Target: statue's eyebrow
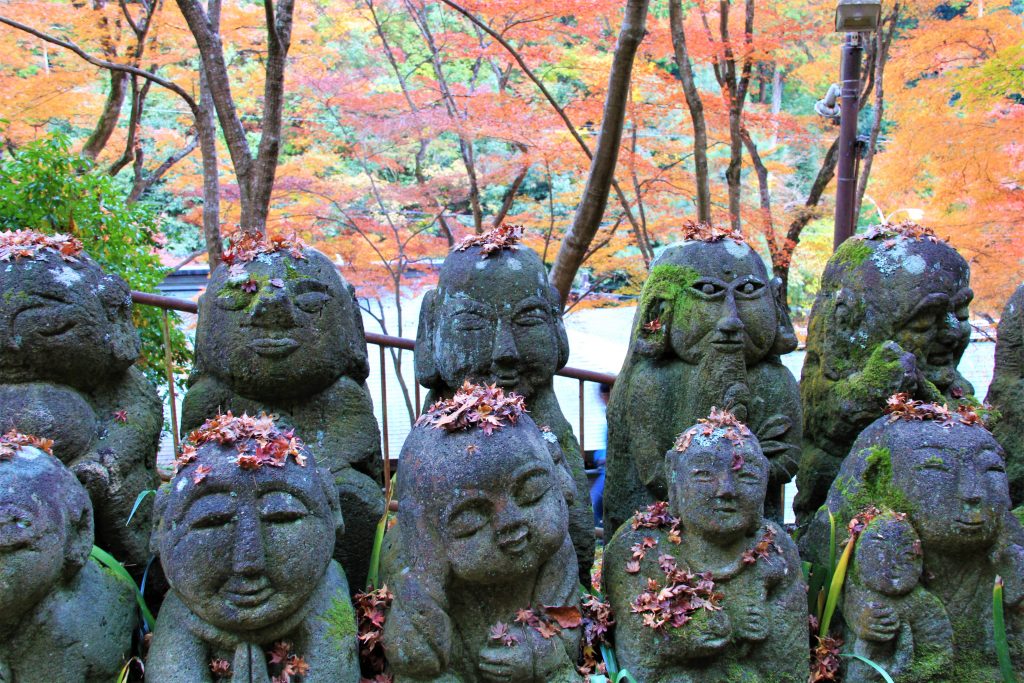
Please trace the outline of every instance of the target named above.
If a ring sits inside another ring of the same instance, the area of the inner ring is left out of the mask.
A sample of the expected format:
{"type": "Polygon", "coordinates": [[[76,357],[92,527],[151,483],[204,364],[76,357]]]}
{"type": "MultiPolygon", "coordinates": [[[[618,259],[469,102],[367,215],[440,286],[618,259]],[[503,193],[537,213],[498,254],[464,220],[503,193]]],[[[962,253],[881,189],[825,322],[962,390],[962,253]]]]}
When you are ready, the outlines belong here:
{"type": "Polygon", "coordinates": [[[324,283],[312,277],[304,277],[295,281],[294,286],[296,290],[311,291],[317,291],[327,293],[330,288],[324,283]]]}
{"type": "Polygon", "coordinates": [[[259,482],[257,485],[257,498],[261,498],[272,493],[287,493],[298,499],[311,509],[317,509],[323,507],[308,488],[295,485],[286,480],[274,478],[259,482]]]}
{"type": "Polygon", "coordinates": [[[446,302],[452,309],[445,312],[448,316],[466,311],[477,313],[491,313],[494,309],[486,304],[470,297],[451,297],[446,302]]]}

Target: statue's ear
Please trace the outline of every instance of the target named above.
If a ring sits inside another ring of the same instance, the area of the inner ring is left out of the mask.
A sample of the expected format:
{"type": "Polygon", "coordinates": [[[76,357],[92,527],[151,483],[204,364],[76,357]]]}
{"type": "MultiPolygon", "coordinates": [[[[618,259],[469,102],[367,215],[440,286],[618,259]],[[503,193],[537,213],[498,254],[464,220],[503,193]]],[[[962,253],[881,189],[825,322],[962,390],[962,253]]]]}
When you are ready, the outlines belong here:
{"type": "Polygon", "coordinates": [[[352,335],[348,342],[348,353],[350,360],[349,377],[360,384],[364,382],[369,374],[369,367],[366,346],[365,331],[360,310],[353,285],[348,284],[346,290],[350,300],[351,327],[352,335]]]}
{"type": "Polygon", "coordinates": [[[415,374],[419,384],[429,389],[437,388],[442,382],[439,370],[435,361],[434,344],[434,338],[435,326],[438,322],[437,317],[441,295],[438,289],[426,292],[421,305],[414,356],[415,374]]]}
{"type": "Polygon", "coordinates": [[[331,514],[335,529],[335,544],[338,548],[345,532],[345,527],[338,489],[334,482],[334,476],[328,467],[318,467],[319,478],[321,487],[328,502],[329,509],[331,514]]]}
{"type": "Polygon", "coordinates": [[[558,369],[562,368],[568,363],[570,350],[563,318],[561,304],[558,290],[554,287],[549,285],[547,294],[548,299],[555,322],[555,334],[558,347],[558,369]]]}
{"type": "Polygon", "coordinates": [[[641,295],[641,301],[634,323],[633,337],[635,341],[635,350],[642,355],[653,358],[658,358],[665,355],[669,347],[669,343],[674,305],[674,300],[656,292],[650,292],[645,296],[641,295]]]}
{"type": "Polygon", "coordinates": [[[682,502],[678,499],[676,482],[674,481],[675,475],[675,471],[672,461],[672,457],[677,457],[681,454],[673,449],[669,449],[666,453],[663,463],[664,475],[664,480],[666,483],[668,503],[670,510],[679,510],[679,504],[682,502]]]}
{"type": "Polygon", "coordinates": [[[772,279],[770,284],[777,311],[777,331],[771,353],[779,355],[783,355],[792,351],[798,347],[798,342],[791,319],[781,279],[777,277],[772,279]]]}
{"type": "Polygon", "coordinates": [[[159,556],[162,539],[165,529],[165,517],[169,496],[169,484],[159,486],[154,495],[153,516],[153,528],[150,537],[149,545],[150,553],[154,556],[159,556]]]}
{"type": "Polygon", "coordinates": [[[82,568],[88,560],[94,542],[93,509],[88,494],[82,486],[74,486],[69,500],[63,501],[66,508],[66,522],[65,561],[62,579],[66,580],[76,575],[82,568]]]}

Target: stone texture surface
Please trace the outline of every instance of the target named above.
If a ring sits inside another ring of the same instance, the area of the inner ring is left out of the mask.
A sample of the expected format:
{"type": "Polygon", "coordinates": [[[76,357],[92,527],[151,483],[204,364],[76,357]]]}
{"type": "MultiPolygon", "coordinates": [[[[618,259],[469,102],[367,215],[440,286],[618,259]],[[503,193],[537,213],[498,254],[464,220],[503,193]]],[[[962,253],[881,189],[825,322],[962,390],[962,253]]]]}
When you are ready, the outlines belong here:
{"type": "Polygon", "coordinates": [[[420,312],[415,359],[417,380],[430,390],[425,403],[429,405],[438,398],[450,398],[464,381],[494,385],[523,395],[535,423],[550,428],[560,445],[580,493],[570,508],[570,532],[577,555],[581,579],[586,582],[594,555],[593,517],[584,465],[579,444],[559,405],[553,389],[553,376],[568,362],[569,348],[557,293],[549,286],[543,262],[533,250],[521,245],[514,249],[499,250],[483,259],[479,245],[450,252],[442,267],[437,289],[426,294],[420,312]]]}
{"type": "MultiPolygon", "coordinates": [[[[848,642],[875,653],[911,680],[976,682],[1000,680],[992,638],[992,590],[996,576],[1004,577],[1008,636],[1016,668],[1024,667],[1024,620],[1018,608],[1024,597],[1024,531],[1010,507],[1002,449],[987,430],[955,420],[945,427],[935,420],[911,421],[883,417],[870,424],[856,440],[828,494],[827,509],[836,517],[836,529],[845,529],[852,516],[872,505],[886,513],[866,527],[844,602],[848,642]],[[906,514],[903,525],[893,513],[906,514]]],[[[804,559],[827,564],[829,529],[828,511],[819,511],[801,542],[804,559]]],[[[862,669],[858,680],[876,680],[862,669]]]]}
{"type": "Polygon", "coordinates": [[[806,587],[795,545],[777,523],[764,518],[762,510],[771,468],[754,437],[747,431],[741,443],[727,437],[724,429],[715,429],[710,435],[699,431],[685,451],[669,450],[664,459],[670,480],[668,510],[679,525],[635,528],[631,520],[622,525],[604,550],[603,587],[616,616],[615,652],[618,663],[643,683],[723,683],[750,682],[802,683],[807,680],[807,650],[806,587]],[[664,569],[667,561],[694,575],[709,573],[720,596],[719,610],[697,609],[686,624],[651,628],[633,606],[654,580],[659,591],[671,583],[664,569]],[[644,548],[643,557],[633,566],[638,548],[644,548]]]}
{"type": "Polygon", "coordinates": [[[252,471],[236,465],[236,445],[211,442],[199,447],[197,457],[159,491],[152,542],[171,587],[159,614],[146,664],[147,680],[171,683],[211,681],[210,664],[216,658],[231,663],[233,683],[269,683],[272,674],[267,655],[277,642],[286,642],[309,666],[302,683],[356,683],[359,679],[355,617],[344,572],[332,558],[337,540],[345,529],[331,471],[318,467],[313,455],[303,447],[305,467],[288,460],[283,467],[264,466],[252,471]]]}
{"type": "Polygon", "coordinates": [[[1006,451],[1007,467],[1011,498],[1014,504],[1024,503],[1024,284],[1012,294],[1005,307],[998,328],[994,374],[986,399],[1001,415],[992,427],[993,434],[1006,451]]]}
{"type": "Polygon", "coordinates": [[[293,428],[324,465],[332,471],[345,512],[347,533],[335,554],[355,588],[364,585],[375,526],[383,513],[380,434],[365,381],[368,371],[363,325],[350,289],[328,257],[308,247],[300,260],[285,252],[262,254],[232,275],[225,263],[217,267],[200,302],[195,364],[183,404],[181,424],[183,435],[219,411],[255,415],[262,411],[277,415],[279,424],[293,428]]]}
{"type": "Polygon", "coordinates": [[[781,520],[781,488],[795,473],[801,439],[801,408],[795,379],[778,358],[795,347],[796,341],[786,308],[780,304],[781,284],[769,276],[759,256],[747,246],[727,238],[717,242],[690,241],[671,246],[654,262],[635,317],[626,360],[614,386],[608,408],[607,481],[605,495],[605,528],[614,530],[637,510],[668,496],[663,466],[664,454],[680,431],[708,414],[711,407],[728,407],[756,432],[771,466],[767,507],[770,517],[781,520]]]}
{"type": "Polygon", "coordinates": [[[385,625],[384,645],[397,681],[562,683],[582,681],[575,669],[580,639],[579,628],[566,628],[546,639],[536,628],[515,621],[519,609],[545,615],[544,606],[579,608],[576,556],[568,534],[569,506],[577,491],[567,466],[530,417],[523,415],[515,426],[505,427],[488,436],[479,429],[449,433],[425,425],[414,428],[404,446],[397,482],[398,523],[387,535],[397,537],[383,577],[396,595],[385,625]],[[515,642],[509,645],[491,638],[491,628],[504,623],[515,642]]]}
{"type": "Polygon", "coordinates": [[[72,469],[88,490],[95,510],[96,543],[129,565],[133,573],[140,574],[148,559],[147,542],[152,503],[149,498],[141,505],[130,525],[125,526],[139,492],[158,485],[155,462],[162,421],[162,406],[153,387],[133,364],[139,353],[139,340],[131,319],[130,288],[120,277],[107,275],[84,253],[67,262],[54,252],[42,251],[34,258],[20,258],[0,266],[0,431],[16,428],[22,432],[46,435],[55,441],[55,455],[72,469]]]}
{"type": "Polygon", "coordinates": [[[928,238],[915,238],[883,231],[872,239],[848,239],[828,261],[809,321],[806,356],[800,386],[804,409],[804,443],[797,483],[799,491],[794,505],[798,520],[805,521],[822,503],[845,455],[861,430],[882,414],[887,398],[897,392],[909,392],[914,398],[942,403],[973,400],[973,388],[956,369],[971,337],[967,308],[972,299],[967,262],[948,244],[928,238]]]}
{"type": "Polygon", "coordinates": [[[136,604],[131,587],[88,559],[93,543],[93,512],[88,493],[68,469],[55,458],[32,447],[23,447],[9,460],[0,460],[0,680],[21,683],[110,683],[130,656],[132,633],[136,625],[136,604]]]}

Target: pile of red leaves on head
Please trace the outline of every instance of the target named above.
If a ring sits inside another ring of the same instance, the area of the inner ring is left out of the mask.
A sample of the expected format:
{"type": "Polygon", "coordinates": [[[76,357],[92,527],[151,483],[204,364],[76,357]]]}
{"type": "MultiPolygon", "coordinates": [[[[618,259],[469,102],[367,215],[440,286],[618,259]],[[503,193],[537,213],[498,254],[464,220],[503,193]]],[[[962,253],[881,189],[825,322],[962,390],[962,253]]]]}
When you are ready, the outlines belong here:
{"type": "Polygon", "coordinates": [[[676,545],[681,542],[679,525],[681,521],[669,513],[668,502],[660,501],[647,507],[645,511],[637,511],[634,515],[631,525],[634,531],[642,528],[651,529],[668,529],[668,540],[676,545]]]}
{"type": "MultiPolygon", "coordinates": [[[[275,416],[261,413],[259,417],[252,417],[244,413],[238,418],[229,411],[206,420],[202,426],[190,433],[176,460],[176,471],[195,460],[199,446],[213,442],[223,445],[236,443],[237,458],[235,462],[241,469],[256,470],[264,466],[284,467],[290,455],[299,466],[305,466],[306,458],[301,452],[303,442],[294,435],[294,430],[280,431],[274,422],[275,416]]],[[[200,465],[201,472],[197,472],[196,484],[211,470],[208,466],[200,465]]]]}
{"type": "MultiPolygon", "coordinates": [[[[742,444],[743,438],[751,436],[749,429],[728,410],[712,407],[708,417],[699,419],[697,425],[680,434],[675,443],[675,450],[679,452],[685,451],[689,446],[694,436],[700,434],[706,437],[713,437],[718,430],[725,430],[719,435],[737,445],[742,444]]],[[[742,457],[738,465],[742,467],[742,457]]]]}
{"type": "Polygon", "coordinates": [[[840,669],[840,661],[839,650],[843,643],[841,639],[828,636],[824,638],[816,636],[817,645],[811,652],[811,671],[808,683],[823,683],[837,681],[840,669]]]}
{"type": "Polygon", "coordinates": [[[479,427],[488,436],[508,423],[514,425],[522,414],[526,412],[524,400],[522,396],[514,392],[507,394],[495,385],[474,385],[466,381],[451,399],[443,399],[436,402],[416,420],[416,425],[427,425],[450,432],[479,427]]]}
{"type": "Polygon", "coordinates": [[[253,261],[262,254],[271,254],[286,250],[294,259],[304,259],[303,250],[308,246],[299,238],[293,234],[290,238],[279,235],[268,237],[257,231],[239,231],[228,236],[228,247],[222,252],[221,261],[230,266],[233,273],[240,272],[243,264],[253,261]]]}
{"type": "Polygon", "coordinates": [[[888,422],[894,422],[898,420],[917,421],[929,420],[938,422],[942,427],[949,427],[956,422],[969,426],[985,426],[983,419],[973,408],[967,405],[959,405],[953,412],[947,406],[912,399],[910,393],[902,392],[891,396],[887,401],[885,411],[890,417],[888,422]]]}
{"type": "MultiPolygon", "coordinates": [[[[869,227],[862,235],[855,236],[854,239],[871,240],[881,239],[886,240],[893,240],[899,237],[916,240],[936,242],[948,242],[937,237],[932,228],[922,226],[912,221],[905,221],[897,224],[881,224],[869,227]]],[[[886,243],[882,246],[889,248],[895,246],[895,241],[886,243]]]]}
{"type": "Polygon", "coordinates": [[[24,447],[29,446],[34,447],[47,453],[52,455],[53,440],[32,435],[24,434],[12,429],[0,437],[0,461],[12,460],[17,451],[24,447]]]}
{"type": "Polygon", "coordinates": [[[775,542],[775,531],[771,528],[767,528],[761,538],[755,546],[745,551],[742,555],[742,562],[746,565],[753,565],[760,559],[768,559],[773,551],[780,555],[783,551],[775,542]]]}
{"type": "Polygon", "coordinates": [[[648,579],[647,587],[632,603],[631,612],[642,615],[644,625],[655,630],[660,630],[669,627],[678,628],[684,626],[700,610],[717,611],[722,609],[720,605],[722,594],[715,591],[711,573],[693,574],[677,568],[676,559],[669,555],[661,555],[659,559],[659,566],[665,576],[665,583],[663,587],[654,579],[648,579]]]}
{"type": "Polygon", "coordinates": [[[581,604],[583,635],[581,664],[577,667],[580,674],[587,675],[596,673],[602,675],[607,673],[605,664],[597,662],[601,645],[608,644],[610,627],[614,625],[614,621],[610,605],[602,601],[595,595],[588,594],[582,597],[581,604]]]}
{"type": "MultiPolygon", "coordinates": [[[[876,506],[869,506],[853,516],[847,526],[850,542],[854,542],[864,530],[881,512],[876,506]]],[[[896,519],[901,520],[906,518],[905,513],[896,513],[896,519]]]]}
{"type": "Polygon", "coordinates": [[[63,234],[48,235],[34,230],[17,230],[0,232],[0,262],[29,258],[34,259],[41,258],[42,252],[49,251],[58,254],[64,261],[75,261],[77,256],[81,254],[83,247],[81,241],[71,235],[63,234]]]}
{"type": "Polygon", "coordinates": [[[361,683],[391,683],[392,677],[388,670],[388,666],[381,639],[383,634],[387,611],[394,599],[386,584],[378,589],[356,593],[353,599],[357,617],[360,663],[362,675],[361,683]]]}
{"type": "Polygon", "coordinates": [[[683,239],[687,241],[698,241],[711,243],[721,241],[725,239],[730,239],[739,244],[745,244],[744,236],[738,231],[734,230],[730,227],[725,227],[692,221],[688,221],[683,225],[682,232],[683,239]]]}
{"type": "Polygon", "coordinates": [[[464,238],[454,247],[455,250],[464,251],[470,247],[477,246],[481,247],[481,257],[485,258],[503,249],[515,250],[523,235],[523,227],[519,225],[504,224],[488,232],[480,235],[471,235],[464,238]]]}
{"type": "Polygon", "coordinates": [[[560,633],[562,629],[578,628],[582,623],[582,614],[579,608],[572,606],[552,606],[542,605],[543,613],[539,613],[533,609],[521,609],[517,611],[514,622],[534,628],[544,639],[549,639],[560,633]]]}

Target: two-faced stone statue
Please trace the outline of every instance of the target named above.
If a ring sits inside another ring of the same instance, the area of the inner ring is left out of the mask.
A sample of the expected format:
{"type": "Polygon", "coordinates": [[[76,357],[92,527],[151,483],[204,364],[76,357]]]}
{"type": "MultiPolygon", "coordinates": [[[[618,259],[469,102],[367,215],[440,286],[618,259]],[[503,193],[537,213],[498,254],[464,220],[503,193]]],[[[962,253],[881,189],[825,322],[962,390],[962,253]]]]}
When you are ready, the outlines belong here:
{"type": "Polygon", "coordinates": [[[780,280],[769,277],[762,259],[736,233],[696,224],[688,229],[688,240],[667,248],[654,262],[642,292],[625,363],[613,387],[608,407],[608,442],[605,505],[606,528],[615,529],[638,509],[667,498],[668,485],[663,467],[665,451],[671,447],[679,430],[707,415],[712,406],[728,407],[756,433],[770,465],[766,510],[770,518],[782,520],[782,487],[795,473],[801,438],[801,409],[795,379],[778,357],[796,348],[796,338],[783,300],[780,280]]]}
{"type": "Polygon", "coordinates": [[[807,647],[806,588],[796,547],[779,524],[765,518],[762,510],[772,467],[752,433],[729,412],[713,410],[709,418],[681,433],[676,445],[664,455],[669,481],[669,501],[652,504],[621,526],[605,549],[603,575],[605,592],[616,616],[615,653],[619,666],[644,683],[730,683],[744,681],[800,683],[807,680],[807,647]]]}
{"type": "Polygon", "coordinates": [[[159,614],[146,665],[147,680],[163,683],[194,683],[216,680],[251,683],[269,683],[285,673],[300,674],[302,683],[356,683],[359,679],[355,617],[344,572],[332,556],[344,526],[332,472],[318,467],[314,455],[289,431],[282,431],[271,417],[234,416],[229,413],[211,418],[184,443],[174,479],[159,490],[152,543],[171,587],[159,614]]]}
{"type": "Polygon", "coordinates": [[[992,424],[992,433],[1005,450],[1011,499],[1016,506],[1024,502],[1024,284],[1012,294],[1005,307],[998,326],[994,373],[986,399],[999,414],[992,424]]]}
{"type": "Polygon", "coordinates": [[[132,588],[88,558],[93,545],[93,509],[88,493],[67,467],[49,453],[53,442],[12,431],[0,437],[0,681],[27,683],[108,683],[115,678],[130,656],[137,610],[132,588]]]}
{"type": "Polygon", "coordinates": [[[346,516],[346,537],[335,553],[355,586],[364,585],[375,525],[383,513],[379,431],[365,382],[368,366],[362,322],[350,289],[328,257],[296,240],[269,238],[249,233],[234,237],[233,247],[225,252],[225,262],[217,267],[200,302],[196,346],[196,359],[181,413],[183,434],[219,411],[274,413],[282,424],[292,427],[316,455],[320,464],[332,470],[346,516]]]}
{"type": "Polygon", "coordinates": [[[71,236],[51,236],[31,231],[0,232],[0,430],[18,429],[23,432],[49,435],[54,441],[54,454],[70,467],[89,492],[94,506],[96,543],[128,564],[133,573],[141,573],[148,559],[147,541],[152,502],[144,499],[128,526],[137,495],[158,485],[155,463],[163,410],[155,389],[134,365],[141,345],[132,321],[130,290],[122,278],[104,273],[71,236]]]}
{"type": "Polygon", "coordinates": [[[516,226],[504,226],[484,235],[467,238],[446,257],[441,269],[437,290],[426,293],[420,313],[415,359],[417,380],[430,390],[426,402],[451,397],[465,381],[493,385],[522,395],[530,407],[532,419],[556,438],[573,473],[579,493],[570,509],[570,531],[576,551],[582,580],[587,583],[594,552],[593,517],[580,445],[560,408],[553,389],[554,374],[568,362],[569,349],[557,292],[549,285],[544,264],[534,251],[517,243],[522,230],[516,226]]]}
{"type": "Polygon", "coordinates": [[[410,434],[403,447],[396,488],[399,501],[398,523],[390,533],[399,534],[397,558],[386,571],[385,580],[395,593],[384,631],[384,646],[397,682],[491,683],[513,681],[524,683],[565,683],[582,681],[575,668],[580,645],[578,577],[575,552],[568,533],[569,503],[576,494],[574,482],[558,448],[546,440],[534,421],[523,410],[521,397],[488,387],[468,386],[451,401],[435,404],[410,434]]]}
{"type": "Polygon", "coordinates": [[[907,392],[921,400],[956,403],[973,401],[973,388],[956,369],[970,339],[968,307],[972,299],[968,264],[950,245],[935,237],[931,230],[912,224],[878,226],[843,243],[828,261],[809,321],[806,356],[800,385],[804,414],[804,445],[797,481],[799,491],[794,506],[801,521],[814,513],[823,502],[840,465],[860,431],[883,413],[886,399],[896,392],[907,392]]]}
{"type": "MultiPolygon", "coordinates": [[[[801,542],[805,560],[827,565],[831,512],[836,529],[845,529],[856,514],[869,520],[860,537],[843,604],[847,645],[886,665],[903,680],[976,682],[1000,680],[993,637],[993,588],[998,576],[1005,584],[1006,631],[1015,668],[1024,667],[1024,624],[1019,608],[1024,598],[1024,530],[1010,509],[1003,449],[968,407],[951,412],[944,406],[916,401],[903,393],[890,399],[891,413],[872,422],[856,440],[828,494],[827,509],[818,512],[801,542]]],[[[877,680],[869,669],[853,667],[856,681],[877,680]]]]}

